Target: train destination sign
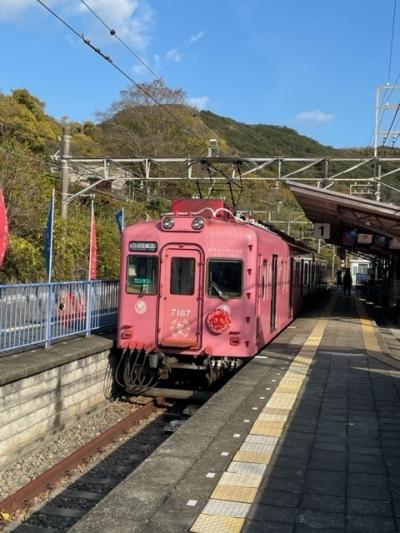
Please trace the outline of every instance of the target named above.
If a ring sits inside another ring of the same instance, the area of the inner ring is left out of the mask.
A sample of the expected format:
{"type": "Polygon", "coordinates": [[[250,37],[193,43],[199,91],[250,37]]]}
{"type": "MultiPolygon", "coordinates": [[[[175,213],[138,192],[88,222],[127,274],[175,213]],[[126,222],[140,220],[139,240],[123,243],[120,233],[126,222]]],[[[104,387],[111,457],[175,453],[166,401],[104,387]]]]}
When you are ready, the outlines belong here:
{"type": "Polygon", "coordinates": [[[157,242],[147,241],[131,241],[129,244],[129,251],[150,252],[156,252],[157,250],[157,242]]]}

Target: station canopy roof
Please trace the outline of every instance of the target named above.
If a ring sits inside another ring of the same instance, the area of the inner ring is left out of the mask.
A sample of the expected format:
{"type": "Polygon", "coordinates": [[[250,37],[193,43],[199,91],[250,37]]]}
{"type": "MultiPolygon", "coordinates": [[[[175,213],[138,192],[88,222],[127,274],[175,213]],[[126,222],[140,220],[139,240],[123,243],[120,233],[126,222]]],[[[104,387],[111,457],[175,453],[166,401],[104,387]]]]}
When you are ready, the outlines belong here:
{"type": "Polygon", "coordinates": [[[314,222],[315,235],[334,245],[341,246],[347,249],[374,255],[385,255],[391,253],[400,254],[400,206],[371,200],[347,194],[288,181],[288,185],[310,221],[314,222]]]}

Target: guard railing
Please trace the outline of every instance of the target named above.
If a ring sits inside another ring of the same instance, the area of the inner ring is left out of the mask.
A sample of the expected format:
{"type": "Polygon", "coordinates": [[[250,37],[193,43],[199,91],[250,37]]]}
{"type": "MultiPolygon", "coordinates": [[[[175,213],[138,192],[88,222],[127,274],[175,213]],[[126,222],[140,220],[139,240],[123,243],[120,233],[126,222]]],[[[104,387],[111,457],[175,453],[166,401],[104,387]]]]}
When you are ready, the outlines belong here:
{"type": "Polygon", "coordinates": [[[11,350],[37,345],[49,346],[52,341],[62,338],[82,334],[89,335],[92,331],[107,327],[115,327],[117,323],[119,281],[95,281],[78,281],[9,285],[0,285],[0,355],[11,350]]]}

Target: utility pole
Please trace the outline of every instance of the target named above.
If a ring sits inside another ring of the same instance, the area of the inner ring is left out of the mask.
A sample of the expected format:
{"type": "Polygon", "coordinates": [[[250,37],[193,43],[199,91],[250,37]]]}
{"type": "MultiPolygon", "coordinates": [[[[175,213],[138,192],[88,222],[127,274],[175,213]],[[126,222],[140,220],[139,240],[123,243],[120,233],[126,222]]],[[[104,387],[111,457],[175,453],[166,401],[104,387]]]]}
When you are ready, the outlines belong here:
{"type": "Polygon", "coordinates": [[[399,118],[397,118],[400,108],[400,103],[398,102],[400,85],[387,83],[383,86],[378,86],[376,92],[375,115],[374,142],[374,179],[376,187],[375,198],[377,201],[381,201],[381,164],[378,160],[378,150],[379,146],[386,147],[390,142],[393,149],[400,135],[400,128],[398,130],[399,118]],[[396,101],[389,101],[394,94],[396,101]]]}
{"type": "Polygon", "coordinates": [[[61,141],[61,162],[62,166],[61,170],[62,178],[62,184],[61,207],[61,218],[66,220],[68,216],[68,204],[66,200],[68,199],[69,183],[69,159],[71,158],[70,151],[70,126],[66,124],[63,129],[63,135],[61,141]]]}

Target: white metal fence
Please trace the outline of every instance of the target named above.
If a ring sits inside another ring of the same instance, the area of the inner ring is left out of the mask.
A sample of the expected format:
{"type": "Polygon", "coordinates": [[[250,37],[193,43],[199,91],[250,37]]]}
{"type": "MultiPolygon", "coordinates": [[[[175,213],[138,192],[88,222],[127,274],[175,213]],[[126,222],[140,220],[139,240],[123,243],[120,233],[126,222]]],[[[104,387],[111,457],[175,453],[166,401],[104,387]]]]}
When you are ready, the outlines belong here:
{"type": "Polygon", "coordinates": [[[116,326],[118,309],[118,281],[74,281],[72,282],[62,282],[10,285],[0,285],[0,355],[14,349],[36,345],[43,345],[48,346],[54,340],[79,334],[88,334],[92,331],[102,328],[116,326]]]}

